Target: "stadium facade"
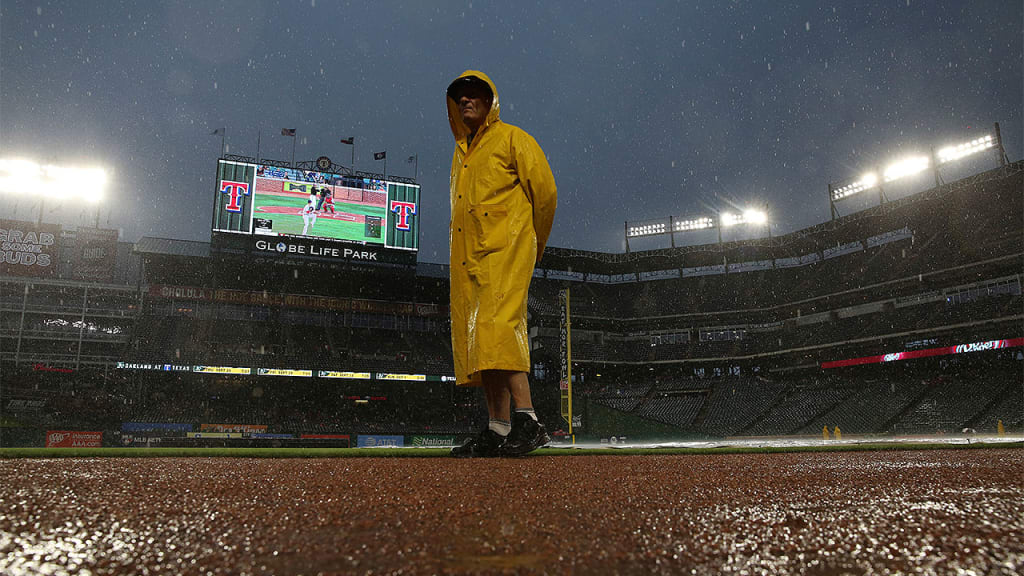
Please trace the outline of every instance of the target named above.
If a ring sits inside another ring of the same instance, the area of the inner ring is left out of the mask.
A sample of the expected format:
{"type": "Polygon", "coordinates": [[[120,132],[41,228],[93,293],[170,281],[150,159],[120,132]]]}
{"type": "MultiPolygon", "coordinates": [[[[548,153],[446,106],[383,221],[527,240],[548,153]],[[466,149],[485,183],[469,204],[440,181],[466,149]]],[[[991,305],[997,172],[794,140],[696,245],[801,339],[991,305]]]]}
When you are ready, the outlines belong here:
{"type": "MultiPolygon", "coordinates": [[[[536,396],[542,418],[554,429],[566,429],[559,411],[560,290],[571,288],[573,384],[579,435],[586,437],[673,438],[817,434],[840,427],[846,434],[927,434],[1024,429],[1021,274],[1024,251],[1024,162],[1016,162],[783,236],[617,254],[549,248],[534,278],[529,302],[536,396]]],[[[106,273],[91,276],[76,272],[77,234],[60,233],[58,265],[44,275],[25,276],[8,269],[0,279],[0,366],[2,370],[2,445],[42,445],[49,431],[101,431],[104,444],[216,441],[277,443],[300,439],[365,445],[450,443],[476,430],[483,412],[477,393],[452,386],[449,342],[447,269],[444,265],[391,263],[253,250],[246,246],[144,237],[135,244],[117,243],[106,273]]]]}

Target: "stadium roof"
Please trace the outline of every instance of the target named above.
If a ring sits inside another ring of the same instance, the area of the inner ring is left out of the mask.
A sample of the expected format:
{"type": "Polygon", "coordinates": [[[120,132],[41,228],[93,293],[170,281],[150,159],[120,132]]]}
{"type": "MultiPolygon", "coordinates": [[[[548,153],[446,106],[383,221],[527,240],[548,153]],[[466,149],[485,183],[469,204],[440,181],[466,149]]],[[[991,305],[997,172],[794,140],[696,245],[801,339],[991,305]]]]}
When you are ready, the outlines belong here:
{"type": "Polygon", "coordinates": [[[143,237],[134,245],[134,252],[144,254],[155,254],[190,257],[199,257],[206,258],[210,256],[210,243],[196,241],[160,238],[148,237],[143,237]]]}

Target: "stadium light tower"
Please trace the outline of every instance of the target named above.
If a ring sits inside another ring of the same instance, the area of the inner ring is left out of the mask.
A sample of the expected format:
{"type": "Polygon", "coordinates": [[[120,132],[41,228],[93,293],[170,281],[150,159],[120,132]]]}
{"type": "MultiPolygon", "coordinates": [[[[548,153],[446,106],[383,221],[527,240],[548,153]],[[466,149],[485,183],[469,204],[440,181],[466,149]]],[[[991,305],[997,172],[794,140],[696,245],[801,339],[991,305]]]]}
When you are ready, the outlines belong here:
{"type": "Polygon", "coordinates": [[[671,240],[671,246],[675,248],[675,233],[686,232],[716,228],[718,232],[718,242],[722,243],[722,228],[740,225],[764,225],[768,223],[767,212],[754,209],[748,209],[736,215],[730,212],[720,212],[717,219],[706,216],[684,219],[677,219],[671,215],[665,218],[631,223],[627,221],[625,227],[626,251],[629,252],[629,239],[633,238],[664,235],[669,235],[671,240]]]}
{"type": "Polygon", "coordinates": [[[96,167],[85,168],[48,165],[41,165],[31,160],[15,158],[0,158],[0,193],[37,199],[40,203],[39,221],[41,225],[44,199],[79,200],[92,204],[98,204],[103,198],[107,181],[107,174],[103,169],[96,167]]]}
{"type": "Polygon", "coordinates": [[[886,201],[883,191],[883,184],[898,180],[918,174],[930,168],[933,172],[936,186],[940,186],[943,182],[938,167],[988,149],[996,149],[1000,165],[1005,166],[1007,162],[1001,139],[999,124],[994,123],[994,134],[987,134],[958,144],[942,146],[937,152],[933,148],[929,155],[913,155],[891,162],[881,172],[881,177],[876,170],[865,173],[861,177],[838,186],[830,183],[828,189],[831,216],[834,221],[837,216],[836,202],[868,190],[877,188],[879,195],[879,204],[886,201]]]}

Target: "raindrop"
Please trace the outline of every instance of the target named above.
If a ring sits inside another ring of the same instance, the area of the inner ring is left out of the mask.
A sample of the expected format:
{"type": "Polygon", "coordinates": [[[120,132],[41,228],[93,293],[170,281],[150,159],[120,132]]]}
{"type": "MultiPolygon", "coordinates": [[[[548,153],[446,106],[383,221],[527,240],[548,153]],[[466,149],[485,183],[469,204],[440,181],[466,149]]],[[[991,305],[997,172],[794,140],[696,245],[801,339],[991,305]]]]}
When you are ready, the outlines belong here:
{"type": "Polygon", "coordinates": [[[810,22],[808,21],[805,22],[805,27],[806,31],[809,31],[810,29],[810,22]]]}

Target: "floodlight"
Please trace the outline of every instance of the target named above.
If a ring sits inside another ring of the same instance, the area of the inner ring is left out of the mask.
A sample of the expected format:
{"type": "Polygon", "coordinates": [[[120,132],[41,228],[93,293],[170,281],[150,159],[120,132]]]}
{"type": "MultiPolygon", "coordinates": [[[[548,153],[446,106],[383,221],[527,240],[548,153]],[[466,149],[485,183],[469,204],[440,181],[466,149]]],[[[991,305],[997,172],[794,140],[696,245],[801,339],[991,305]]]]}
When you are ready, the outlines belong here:
{"type": "Polygon", "coordinates": [[[712,218],[706,217],[694,218],[696,219],[674,221],[674,231],[685,231],[712,228],[714,225],[712,218]]]}
{"type": "Polygon", "coordinates": [[[765,212],[751,209],[747,209],[742,214],[722,213],[720,216],[721,226],[726,227],[741,224],[765,224],[767,221],[767,216],[765,212]]]}
{"type": "Polygon", "coordinates": [[[767,221],[767,216],[764,212],[756,210],[746,210],[743,214],[743,219],[745,223],[752,224],[765,224],[767,221]]]}
{"type": "Polygon", "coordinates": [[[741,223],[743,217],[726,212],[720,214],[720,220],[721,226],[726,227],[741,223]]]}
{"type": "Polygon", "coordinates": [[[877,174],[870,172],[865,174],[858,180],[839,188],[832,190],[832,197],[834,201],[840,200],[846,197],[871,188],[877,185],[878,179],[877,174]]]}
{"type": "Polygon", "coordinates": [[[664,234],[667,228],[667,224],[663,223],[650,223],[648,224],[632,225],[628,227],[627,237],[637,237],[664,234]]]}
{"type": "Polygon", "coordinates": [[[884,170],[884,178],[887,183],[904,177],[913,175],[925,170],[929,167],[930,161],[928,157],[924,156],[917,156],[904,159],[891,164],[884,170]]]}
{"type": "Polygon", "coordinates": [[[939,163],[944,163],[958,159],[995,146],[996,144],[995,140],[990,134],[955,146],[945,147],[939,150],[937,154],[939,163]]]}
{"type": "Polygon", "coordinates": [[[0,192],[47,198],[80,198],[89,202],[97,202],[101,199],[106,185],[107,177],[106,172],[99,168],[78,168],[43,165],[24,159],[0,159],[0,192]]]}

